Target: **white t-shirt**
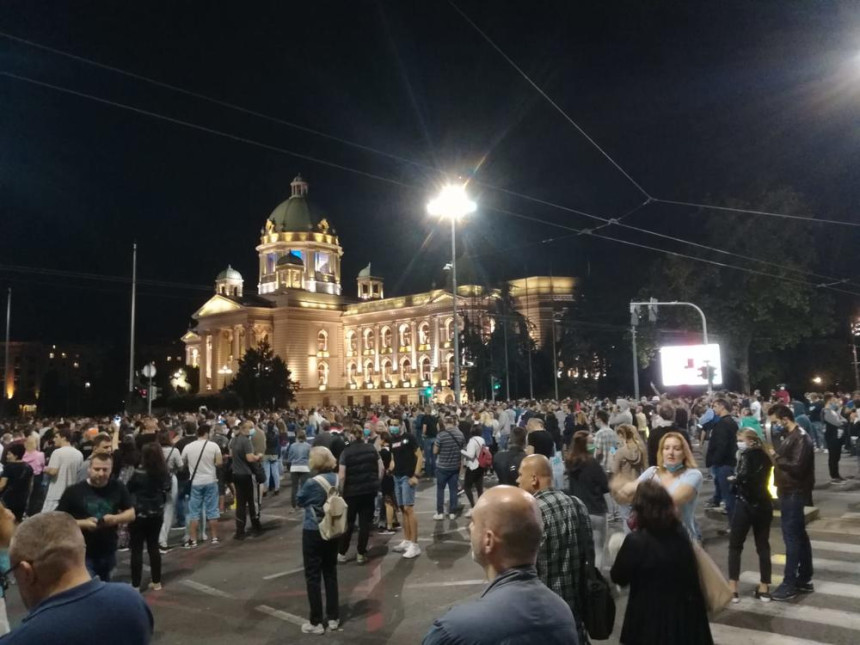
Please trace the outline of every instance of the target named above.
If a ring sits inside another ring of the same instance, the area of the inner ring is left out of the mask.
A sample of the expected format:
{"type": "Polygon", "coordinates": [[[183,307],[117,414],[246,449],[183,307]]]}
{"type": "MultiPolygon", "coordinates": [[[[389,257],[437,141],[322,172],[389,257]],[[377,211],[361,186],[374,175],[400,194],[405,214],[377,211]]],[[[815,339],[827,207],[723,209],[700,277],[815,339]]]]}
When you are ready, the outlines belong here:
{"type": "Polygon", "coordinates": [[[217,456],[221,454],[220,450],[216,443],[210,440],[207,443],[200,439],[187,445],[182,451],[182,458],[188,469],[189,477],[194,471],[196,465],[198,469],[191,482],[192,486],[217,483],[216,464],[217,456]],[[202,450],[204,455],[200,456],[202,450]]]}
{"type": "Polygon", "coordinates": [[[47,491],[45,502],[58,502],[66,488],[78,482],[78,472],[83,460],[83,454],[72,446],[66,446],[55,449],[52,453],[47,467],[59,469],[56,477],[52,478],[47,491]]]}

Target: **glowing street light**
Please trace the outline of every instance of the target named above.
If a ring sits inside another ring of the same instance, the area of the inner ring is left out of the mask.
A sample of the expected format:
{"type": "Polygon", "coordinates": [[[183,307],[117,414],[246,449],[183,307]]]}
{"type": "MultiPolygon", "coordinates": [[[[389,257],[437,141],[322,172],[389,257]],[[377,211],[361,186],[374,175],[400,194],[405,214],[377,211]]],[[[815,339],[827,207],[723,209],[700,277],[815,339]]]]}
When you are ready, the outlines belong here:
{"type": "Polygon", "coordinates": [[[812,382],[816,384],[816,385],[820,385],[822,383],[822,379],[820,376],[816,376],[812,378],[812,382]]]}
{"type": "Polygon", "coordinates": [[[457,288],[456,265],[456,222],[476,210],[477,206],[475,202],[469,199],[464,186],[450,184],[443,187],[437,198],[428,203],[427,210],[430,215],[449,219],[451,223],[452,257],[451,261],[453,316],[454,382],[454,395],[455,403],[459,406],[461,385],[460,370],[459,337],[459,323],[457,315],[457,288]]]}

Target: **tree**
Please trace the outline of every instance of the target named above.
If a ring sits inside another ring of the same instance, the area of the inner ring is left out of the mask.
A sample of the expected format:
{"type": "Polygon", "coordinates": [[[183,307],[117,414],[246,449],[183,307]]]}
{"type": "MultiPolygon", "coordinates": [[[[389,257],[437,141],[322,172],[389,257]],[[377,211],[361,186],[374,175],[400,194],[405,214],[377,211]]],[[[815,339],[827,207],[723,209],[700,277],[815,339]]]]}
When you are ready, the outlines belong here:
{"type": "Polygon", "coordinates": [[[264,341],[256,348],[249,348],[239,362],[239,367],[233,380],[227,389],[237,393],[246,408],[260,408],[283,407],[294,398],[294,387],[290,377],[291,373],[284,361],[274,353],[268,343],[264,341]]]}
{"type": "MultiPolygon", "coordinates": [[[[649,283],[641,292],[642,299],[653,296],[663,299],[689,301],[701,306],[707,317],[710,335],[721,344],[724,371],[737,387],[749,392],[751,382],[758,382],[770,373],[763,361],[752,363],[751,359],[796,346],[802,339],[826,332],[832,328],[831,302],[804,274],[815,266],[815,245],[810,227],[806,222],[761,216],[722,212],[710,214],[702,232],[701,243],[772,263],[766,265],[702,251],[701,256],[734,266],[743,265],[760,273],[753,273],[672,256],[662,259],[654,266],[649,283]]],[[[728,202],[727,206],[773,212],[804,214],[811,212],[798,194],[789,188],[779,188],[759,191],[746,201],[728,202]]],[[[685,323],[692,330],[700,327],[697,314],[680,310],[660,312],[661,318],[685,323]]]]}

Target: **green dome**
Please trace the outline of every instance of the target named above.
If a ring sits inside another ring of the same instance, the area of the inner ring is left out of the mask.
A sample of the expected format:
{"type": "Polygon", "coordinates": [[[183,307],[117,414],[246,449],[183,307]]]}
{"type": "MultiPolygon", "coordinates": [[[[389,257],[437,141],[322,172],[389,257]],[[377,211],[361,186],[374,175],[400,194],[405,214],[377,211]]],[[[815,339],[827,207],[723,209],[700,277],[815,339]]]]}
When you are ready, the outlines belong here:
{"type": "Polygon", "coordinates": [[[277,259],[276,266],[283,266],[292,265],[300,267],[304,266],[303,260],[299,257],[291,253],[289,253],[277,259]]]}
{"type": "Polygon", "coordinates": [[[226,280],[224,279],[243,281],[243,279],[240,273],[228,265],[228,267],[217,275],[216,280],[226,280]]]}
{"type": "Polygon", "coordinates": [[[273,232],[307,232],[315,229],[323,217],[307,200],[308,185],[299,174],[291,183],[292,192],[291,197],[280,204],[273,210],[267,220],[272,223],[273,232]]]}

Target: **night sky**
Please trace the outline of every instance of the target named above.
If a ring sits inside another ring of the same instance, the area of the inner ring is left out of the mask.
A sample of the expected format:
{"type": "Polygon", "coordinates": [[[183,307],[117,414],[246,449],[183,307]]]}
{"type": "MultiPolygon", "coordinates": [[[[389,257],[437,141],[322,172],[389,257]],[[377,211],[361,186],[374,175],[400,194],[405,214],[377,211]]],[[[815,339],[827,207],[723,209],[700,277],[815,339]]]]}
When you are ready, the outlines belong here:
{"type": "MultiPolygon", "coordinates": [[[[595,225],[587,219],[488,188],[495,186],[607,217],[617,217],[643,201],[640,193],[532,88],[446,1],[408,2],[146,3],[5,1],[0,8],[0,31],[410,160],[406,163],[0,37],[0,70],[263,144],[258,146],[0,75],[0,287],[14,287],[13,340],[119,341],[128,335],[128,286],[120,282],[11,271],[12,266],[116,276],[130,276],[132,242],[139,244],[139,278],[166,284],[140,286],[140,342],[174,340],[184,332],[191,313],[206,300],[215,275],[229,263],[244,275],[248,292],[256,286],[258,234],[271,210],[290,195],[290,180],[300,171],[310,184],[310,197],[336,229],[344,246],[344,294],[355,295],[355,274],[370,261],[386,279],[386,295],[414,292],[438,284],[451,247],[447,231],[425,215],[425,204],[446,176],[469,178],[479,209],[457,238],[478,269],[494,279],[528,274],[613,275],[619,289],[632,289],[656,254],[582,236],[541,243],[566,231],[503,214],[498,208],[579,228],[595,225]],[[271,148],[324,160],[331,166],[271,148]]],[[[458,0],[458,6],[651,194],[668,199],[721,202],[754,185],[785,184],[801,192],[820,218],[859,221],[860,2],[796,2],[481,2],[458,0]]],[[[629,216],[632,224],[695,239],[706,213],[654,204],[629,216]]],[[[839,276],[856,276],[856,229],[829,228],[821,269],[839,276]]],[[[606,234],[675,249],[684,248],[611,228],[606,234]]]]}

